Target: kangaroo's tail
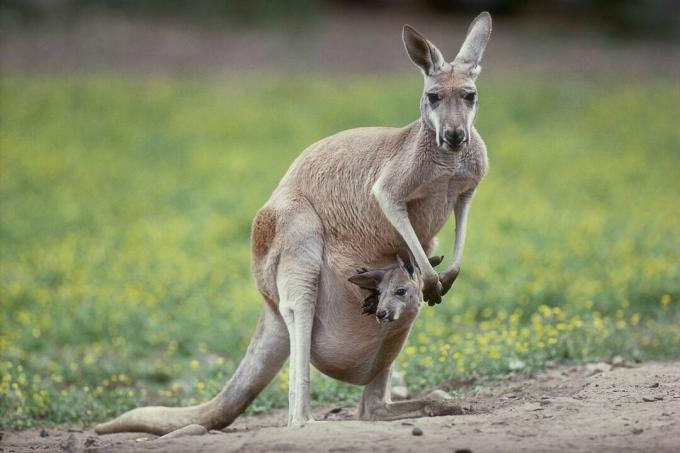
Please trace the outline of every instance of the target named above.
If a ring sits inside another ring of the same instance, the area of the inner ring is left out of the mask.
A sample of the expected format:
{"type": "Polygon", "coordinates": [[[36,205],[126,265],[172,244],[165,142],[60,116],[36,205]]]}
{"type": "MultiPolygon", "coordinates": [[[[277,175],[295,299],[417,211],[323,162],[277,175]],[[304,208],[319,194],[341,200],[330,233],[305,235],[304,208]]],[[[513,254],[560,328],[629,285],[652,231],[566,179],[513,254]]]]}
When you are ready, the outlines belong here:
{"type": "Polygon", "coordinates": [[[289,354],[289,340],[285,324],[270,305],[266,303],[246,353],[232,378],[219,394],[209,401],[199,405],[187,407],[145,407],[134,409],[125,413],[111,421],[97,425],[94,430],[99,434],[122,432],[143,432],[162,435],[191,424],[199,424],[208,429],[220,429],[232,423],[270,382],[282,366],[289,354]]]}

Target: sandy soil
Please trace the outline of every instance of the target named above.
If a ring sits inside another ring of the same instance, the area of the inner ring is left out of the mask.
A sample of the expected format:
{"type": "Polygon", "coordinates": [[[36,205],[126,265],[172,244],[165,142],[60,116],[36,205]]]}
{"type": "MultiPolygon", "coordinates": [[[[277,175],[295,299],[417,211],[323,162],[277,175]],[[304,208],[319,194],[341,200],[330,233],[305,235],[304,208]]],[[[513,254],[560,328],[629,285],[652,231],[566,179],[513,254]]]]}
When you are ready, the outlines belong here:
{"type": "Polygon", "coordinates": [[[501,381],[470,385],[460,390],[460,404],[466,415],[413,419],[391,422],[364,422],[354,420],[355,408],[318,408],[314,414],[318,421],[300,429],[291,430],[284,427],[286,416],[285,410],[259,416],[243,417],[225,431],[213,431],[206,435],[167,439],[144,434],[121,434],[98,436],[90,429],[72,428],[49,429],[41,435],[41,429],[18,432],[6,432],[0,442],[0,452],[46,451],[138,451],[142,452],[225,451],[417,451],[479,452],[490,451],[680,451],[680,361],[614,366],[604,363],[581,366],[559,366],[533,376],[517,376],[501,381]]]}

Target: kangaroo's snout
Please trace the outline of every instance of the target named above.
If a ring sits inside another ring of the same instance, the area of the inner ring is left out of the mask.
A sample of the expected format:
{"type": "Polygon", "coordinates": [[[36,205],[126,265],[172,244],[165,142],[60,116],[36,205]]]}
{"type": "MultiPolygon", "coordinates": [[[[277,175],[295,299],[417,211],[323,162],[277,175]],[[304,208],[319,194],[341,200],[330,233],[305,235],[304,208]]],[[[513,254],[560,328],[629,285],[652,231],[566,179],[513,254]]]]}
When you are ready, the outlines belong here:
{"type": "Polygon", "coordinates": [[[377,319],[380,321],[381,321],[385,320],[388,316],[388,312],[385,310],[378,310],[376,314],[377,319]]]}
{"type": "Polygon", "coordinates": [[[447,128],[444,132],[443,137],[444,141],[448,144],[453,147],[457,147],[467,142],[468,138],[466,133],[464,129],[460,128],[447,128]]]}

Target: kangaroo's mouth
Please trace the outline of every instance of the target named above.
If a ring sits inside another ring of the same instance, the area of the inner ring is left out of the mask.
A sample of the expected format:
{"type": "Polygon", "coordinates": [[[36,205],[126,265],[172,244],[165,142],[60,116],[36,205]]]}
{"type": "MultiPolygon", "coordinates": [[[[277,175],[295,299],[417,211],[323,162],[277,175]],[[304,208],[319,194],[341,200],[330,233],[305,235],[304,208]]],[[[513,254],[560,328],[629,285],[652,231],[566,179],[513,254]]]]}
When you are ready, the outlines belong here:
{"type": "Polygon", "coordinates": [[[438,144],[440,149],[451,152],[456,152],[460,151],[468,144],[468,140],[467,139],[459,144],[455,144],[448,141],[443,138],[440,137],[439,143],[438,144]]]}

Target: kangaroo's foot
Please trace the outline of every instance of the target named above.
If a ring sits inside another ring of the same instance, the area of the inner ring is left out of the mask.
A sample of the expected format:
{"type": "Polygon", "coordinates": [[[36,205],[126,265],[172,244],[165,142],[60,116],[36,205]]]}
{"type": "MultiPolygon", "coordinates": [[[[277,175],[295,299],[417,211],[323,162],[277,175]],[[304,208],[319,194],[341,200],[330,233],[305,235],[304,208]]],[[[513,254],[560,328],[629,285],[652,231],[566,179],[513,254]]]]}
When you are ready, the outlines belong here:
{"type": "Polygon", "coordinates": [[[386,369],[365,387],[360,404],[359,418],[363,420],[392,420],[430,416],[457,415],[463,414],[462,408],[452,400],[450,396],[443,391],[437,390],[431,393],[426,398],[391,402],[389,391],[391,369],[386,369]]]}
{"type": "Polygon", "coordinates": [[[303,427],[308,424],[316,422],[312,415],[307,414],[303,414],[302,416],[289,417],[288,426],[290,428],[299,428],[303,427]]]}
{"type": "Polygon", "coordinates": [[[382,420],[387,421],[408,418],[415,418],[429,416],[462,415],[463,411],[460,406],[452,401],[435,400],[424,398],[425,399],[410,400],[395,402],[383,402],[369,406],[360,411],[360,419],[365,420],[382,420]]]}
{"type": "Polygon", "coordinates": [[[157,440],[169,439],[182,437],[191,436],[205,435],[208,431],[204,426],[197,424],[191,424],[184,427],[171,432],[160,437],[157,440]]]}
{"type": "Polygon", "coordinates": [[[279,314],[268,305],[265,306],[244,358],[229,382],[219,394],[211,400],[201,405],[188,407],[144,407],[131,410],[113,420],[96,426],[95,430],[99,435],[120,432],[144,432],[162,436],[167,434],[184,435],[189,432],[197,434],[200,430],[196,424],[207,430],[223,428],[231,423],[269,383],[280,369],[288,356],[289,346],[284,324],[279,314]]]}

